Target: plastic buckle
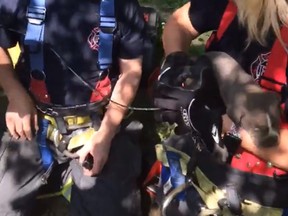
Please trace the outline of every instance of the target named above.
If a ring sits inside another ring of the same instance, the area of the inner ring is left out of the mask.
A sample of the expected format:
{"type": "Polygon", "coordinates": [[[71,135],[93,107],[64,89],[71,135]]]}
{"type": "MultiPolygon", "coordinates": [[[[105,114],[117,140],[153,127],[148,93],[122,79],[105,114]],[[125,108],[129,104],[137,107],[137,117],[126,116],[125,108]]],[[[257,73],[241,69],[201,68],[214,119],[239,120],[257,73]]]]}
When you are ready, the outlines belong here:
{"type": "Polygon", "coordinates": [[[28,22],[32,24],[39,25],[43,24],[44,21],[46,16],[46,8],[44,7],[32,6],[34,7],[29,6],[27,9],[26,16],[28,20],[28,22]]]}
{"type": "Polygon", "coordinates": [[[106,33],[110,34],[114,33],[114,32],[116,29],[116,21],[115,17],[111,17],[104,16],[100,17],[100,28],[103,33],[106,33]]]}

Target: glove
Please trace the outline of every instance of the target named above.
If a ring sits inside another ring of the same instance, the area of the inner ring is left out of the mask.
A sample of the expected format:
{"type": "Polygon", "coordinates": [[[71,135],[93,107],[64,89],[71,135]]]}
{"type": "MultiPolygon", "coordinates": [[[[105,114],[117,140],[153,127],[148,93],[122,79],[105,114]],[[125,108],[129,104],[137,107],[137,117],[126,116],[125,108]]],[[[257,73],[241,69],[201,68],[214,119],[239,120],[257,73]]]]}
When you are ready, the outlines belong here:
{"type": "Polygon", "coordinates": [[[181,70],[182,69],[189,66],[193,65],[193,61],[190,58],[187,53],[179,51],[180,52],[175,52],[170,54],[165,58],[163,62],[160,70],[160,74],[158,78],[158,82],[159,81],[166,84],[166,85],[175,86],[181,86],[181,80],[177,80],[181,70]]]}
{"type": "Polygon", "coordinates": [[[154,105],[161,110],[155,113],[156,120],[167,122],[171,124],[176,123],[175,134],[183,134],[192,131],[198,133],[211,152],[216,152],[217,155],[220,155],[222,161],[226,160],[226,150],[224,146],[221,142],[222,122],[222,113],[225,112],[225,107],[218,90],[217,82],[214,78],[211,70],[201,59],[193,62],[189,59],[185,53],[179,52],[168,55],[161,68],[161,72],[154,90],[154,105]]]}
{"type": "Polygon", "coordinates": [[[167,56],[162,65],[160,74],[154,90],[154,105],[161,109],[155,116],[157,121],[163,122],[167,122],[171,124],[177,123],[179,131],[182,131],[182,133],[185,133],[192,130],[190,129],[196,130],[191,123],[189,113],[189,108],[192,104],[200,90],[202,85],[202,69],[203,69],[202,65],[195,65],[193,61],[189,58],[187,54],[183,52],[176,52],[167,56]]]}
{"type": "Polygon", "coordinates": [[[157,121],[164,122],[168,122],[171,124],[176,123],[186,131],[191,131],[190,124],[188,121],[187,112],[189,105],[194,98],[195,91],[191,89],[185,90],[183,87],[182,78],[178,76],[181,75],[184,68],[187,70],[189,66],[193,64],[188,55],[184,52],[176,52],[167,56],[162,65],[161,68],[159,77],[154,89],[154,105],[162,110],[158,112],[157,111],[155,117],[157,121]]]}

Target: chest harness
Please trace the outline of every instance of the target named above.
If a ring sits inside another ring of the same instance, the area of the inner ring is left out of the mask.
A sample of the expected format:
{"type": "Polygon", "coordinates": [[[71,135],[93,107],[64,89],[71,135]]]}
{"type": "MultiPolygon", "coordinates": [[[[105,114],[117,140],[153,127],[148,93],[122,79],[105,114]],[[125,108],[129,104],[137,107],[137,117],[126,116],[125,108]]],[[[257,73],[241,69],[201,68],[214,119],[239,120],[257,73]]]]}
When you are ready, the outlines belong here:
{"type": "MultiPolygon", "coordinates": [[[[185,192],[188,187],[194,187],[206,205],[198,215],[254,215],[258,216],[269,215],[281,216],[286,215],[288,211],[282,209],[288,207],[287,198],[288,191],[287,182],[287,173],[268,162],[262,160],[241,148],[239,148],[237,153],[233,156],[230,164],[221,164],[214,159],[205,149],[197,137],[193,137],[189,144],[196,146],[197,152],[191,157],[180,150],[169,146],[161,145],[156,145],[157,160],[150,171],[144,183],[149,194],[160,206],[163,215],[165,215],[167,206],[175,199],[180,201],[185,199],[185,192]],[[194,174],[195,176],[191,179],[188,175],[191,165],[195,169],[194,174]],[[270,194],[268,199],[266,194],[270,194]]],[[[287,53],[278,39],[276,39],[272,47],[265,73],[261,78],[259,84],[263,89],[274,91],[280,94],[282,98],[283,120],[281,127],[286,127],[287,104],[287,79],[286,75],[287,61],[287,53]]],[[[220,23],[218,30],[212,33],[206,44],[206,51],[214,43],[219,42],[237,14],[237,8],[235,4],[229,0],[220,23]]],[[[281,27],[281,37],[287,45],[288,31],[288,27],[281,27]]]]}
{"type": "MultiPolygon", "coordinates": [[[[48,91],[46,85],[46,76],[44,64],[44,42],[46,10],[45,0],[30,0],[27,10],[26,16],[28,21],[27,28],[24,40],[24,44],[29,51],[30,69],[30,85],[29,89],[35,100],[38,108],[42,113],[43,117],[39,123],[40,128],[37,135],[37,140],[42,157],[43,166],[45,170],[49,171],[53,164],[53,156],[47,144],[47,138],[54,142],[60,151],[65,152],[72,157],[66,149],[68,144],[83,145],[91,136],[95,128],[99,126],[99,116],[103,112],[103,107],[107,102],[111,92],[111,83],[108,75],[108,71],[112,64],[112,53],[114,34],[116,27],[114,0],[104,0],[100,2],[100,23],[98,59],[94,60],[98,62],[99,69],[102,74],[101,78],[95,85],[90,98],[90,103],[81,105],[62,107],[53,105],[48,91]],[[92,113],[91,116],[87,116],[87,110],[89,114],[92,113]]],[[[81,77],[77,77],[81,80],[81,77]]]]}

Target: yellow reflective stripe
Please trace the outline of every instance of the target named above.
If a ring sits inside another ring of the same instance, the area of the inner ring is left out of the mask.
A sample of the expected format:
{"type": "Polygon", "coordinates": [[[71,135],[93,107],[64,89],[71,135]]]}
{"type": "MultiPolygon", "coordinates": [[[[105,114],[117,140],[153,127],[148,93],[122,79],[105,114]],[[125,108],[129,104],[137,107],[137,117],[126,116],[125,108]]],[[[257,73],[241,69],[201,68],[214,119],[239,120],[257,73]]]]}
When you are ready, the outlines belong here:
{"type": "MultiPolygon", "coordinates": [[[[219,189],[219,188],[208,179],[201,170],[197,167],[195,171],[196,176],[199,183],[199,188],[197,185],[193,184],[193,185],[209,209],[216,210],[214,209],[219,209],[217,202],[221,199],[225,197],[224,191],[219,189]]],[[[263,206],[262,206],[257,203],[248,200],[244,200],[241,204],[242,206],[243,215],[248,216],[282,216],[283,211],[282,209],[263,206]]],[[[227,212],[224,213],[222,210],[223,215],[231,215],[227,209],[223,209],[227,212]]]]}
{"type": "Polygon", "coordinates": [[[60,192],[59,190],[58,192],[46,194],[40,195],[35,198],[38,199],[44,199],[54,197],[63,195],[62,194],[61,190],[60,192]]]}
{"type": "Polygon", "coordinates": [[[71,198],[71,191],[73,182],[71,177],[69,178],[68,179],[63,187],[62,191],[61,189],[61,193],[65,198],[66,200],[70,202],[71,198]]]}
{"type": "Polygon", "coordinates": [[[71,199],[71,191],[73,182],[71,177],[69,177],[60,191],[54,193],[50,193],[37,196],[37,199],[43,199],[55,197],[59,196],[63,196],[69,203],[71,199]]]}

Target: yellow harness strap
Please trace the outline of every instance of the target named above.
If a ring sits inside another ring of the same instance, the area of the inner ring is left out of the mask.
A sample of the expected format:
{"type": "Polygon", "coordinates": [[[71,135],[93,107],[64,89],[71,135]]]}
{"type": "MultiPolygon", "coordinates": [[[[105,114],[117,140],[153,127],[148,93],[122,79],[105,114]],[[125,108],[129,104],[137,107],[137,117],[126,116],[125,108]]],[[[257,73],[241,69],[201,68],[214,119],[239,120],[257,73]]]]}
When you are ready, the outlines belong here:
{"type": "MultiPolygon", "coordinates": [[[[90,117],[88,116],[67,116],[63,117],[68,129],[85,128],[78,133],[78,132],[73,133],[68,145],[67,150],[71,150],[79,147],[84,145],[91,137],[95,131],[96,130],[90,126],[92,126],[92,122],[90,117]]],[[[58,132],[56,121],[53,117],[46,115],[43,117],[48,120],[49,120],[50,124],[48,128],[47,135],[47,139],[51,140],[57,147],[62,139],[62,135],[58,132]]]]}
{"type": "MultiPolygon", "coordinates": [[[[92,122],[89,116],[77,117],[79,116],[65,116],[64,119],[70,129],[73,128],[83,128],[84,126],[84,129],[78,132],[73,133],[68,145],[67,150],[71,150],[81,146],[85,144],[91,137],[94,133],[95,132],[94,128],[91,127],[92,123],[92,122]]],[[[46,119],[50,122],[47,133],[47,138],[56,144],[60,142],[62,138],[61,134],[58,131],[56,121],[53,117],[46,115],[42,117],[46,119]]],[[[65,183],[60,191],[54,193],[44,194],[37,197],[39,199],[43,199],[62,195],[63,196],[68,200],[66,201],[70,201],[71,195],[71,187],[73,183],[71,177],[69,177],[65,183]]]]}
{"type": "MultiPolygon", "coordinates": [[[[223,210],[219,209],[218,202],[220,200],[224,198],[225,198],[225,191],[221,190],[208,179],[201,170],[197,167],[195,172],[196,174],[197,179],[199,183],[199,186],[193,184],[193,186],[198,192],[205,203],[208,209],[206,210],[212,210],[216,212],[221,212],[224,216],[228,215],[226,216],[232,215],[229,210],[224,208],[223,210]]],[[[248,200],[244,200],[241,204],[242,209],[243,213],[244,216],[282,216],[283,212],[283,210],[278,208],[274,208],[270,207],[262,206],[254,202],[248,200]]],[[[203,209],[203,214],[205,211],[205,209],[203,209]]]]}
{"type": "MultiPolygon", "coordinates": [[[[64,117],[63,117],[65,122],[66,122],[68,128],[73,129],[73,127],[77,127],[77,128],[81,127],[90,126],[92,123],[90,116],[66,116],[64,117]]],[[[57,128],[57,126],[55,118],[52,117],[47,115],[44,115],[44,118],[50,121],[50,124],[55,128],[57,128]]]]}
{"type": "MultiPolygon", "coordinates": [[[[225,191],[219,188],[209,180],[201,170],[197,166],[195,172],[195,173],[199,186],[195,184],[192,180],[189,184],[193,186],[197,191],[206,205],[208,207],[202,209],[199,216],[204,216],[216,214],[216,215],[231,216],[233,215],[227,207],[220,209],[218,202],[220,200],[226,198],[225,191]]],[[[248,200],[244,200],[241,204],[241,208],[244,216],[282,216],[283,212],[283,209],[262,206],[254,202],[248,200]]],[[[168,146],[164,148],[162,144],[155,145],[157,159],[165,166],[169,166],[167,160],[166,151],[172,151],[178,153],[180,156],[180,162],[183,175],[187,175],[187,164],[190,159],[188,155],[172,147],[168,146]]],[[[175,188],[172,192],[167,194],[166,199],[170,198],[174,192],[176,193],[181,192],[185,186],[184,184],[182,188],[175,188]]]]}

